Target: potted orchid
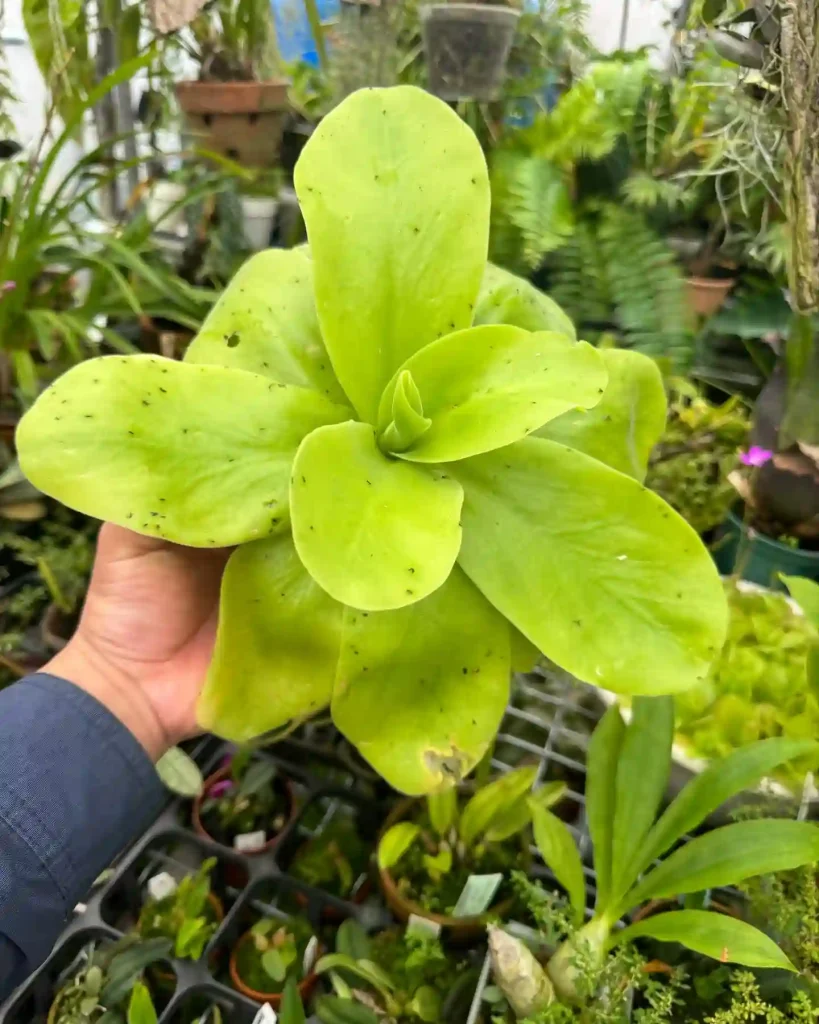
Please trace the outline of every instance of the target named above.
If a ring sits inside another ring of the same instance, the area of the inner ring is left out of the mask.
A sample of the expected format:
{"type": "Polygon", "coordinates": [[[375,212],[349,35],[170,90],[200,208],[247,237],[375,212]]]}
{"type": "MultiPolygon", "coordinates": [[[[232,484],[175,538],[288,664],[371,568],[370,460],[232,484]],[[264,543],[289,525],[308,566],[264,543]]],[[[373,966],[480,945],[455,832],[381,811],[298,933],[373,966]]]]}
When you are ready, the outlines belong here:
{"type": "Polygon", "coordinates": [[[600,352],[576,338],[565,313],[528,284],[487,264],[490,198],[486,161],[474,134],[444,102],[418,89],[404,86],[355,92],[324,119],[301,152],[294,179],[309,238],[309,249],[268,250],[247,261],[218,302],[181,363],[149,355],[101,358],[75,367],[42,395],[22,420],[17,436],[21,465],[34,484],[70,506],[157,538],[204,548],[235,546],[223,579],[216,649],[198,708],[199,725],[237,743],[327,708],[340,731],[395,788],[416,796],[460,782],[486,753],[508,701],[511,666],[542,653],[577,677],[613,691],[650,694],[682,691],[704,677],[725,636],[727,609],[718,575],[700,538],[665,502],[642,485],[648,453],[664,427],[665,399],[657,366],[634,352],[600,352]]]}

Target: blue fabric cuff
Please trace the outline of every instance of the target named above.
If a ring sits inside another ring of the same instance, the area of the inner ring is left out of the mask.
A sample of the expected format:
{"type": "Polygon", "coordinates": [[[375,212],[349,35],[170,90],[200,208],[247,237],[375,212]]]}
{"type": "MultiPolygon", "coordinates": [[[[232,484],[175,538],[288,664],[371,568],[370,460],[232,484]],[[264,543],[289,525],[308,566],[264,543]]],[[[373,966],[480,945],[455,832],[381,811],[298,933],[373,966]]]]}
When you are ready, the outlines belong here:
{"type": "Polygon", "coordinates": [[[167,795],[145,750],[121,722],[92,696],[66,680],[41,672],[0,691],[0,933],[20,949],[32,970],[49,953],[62,925],[101,871],[157,817],[167,795]]]}

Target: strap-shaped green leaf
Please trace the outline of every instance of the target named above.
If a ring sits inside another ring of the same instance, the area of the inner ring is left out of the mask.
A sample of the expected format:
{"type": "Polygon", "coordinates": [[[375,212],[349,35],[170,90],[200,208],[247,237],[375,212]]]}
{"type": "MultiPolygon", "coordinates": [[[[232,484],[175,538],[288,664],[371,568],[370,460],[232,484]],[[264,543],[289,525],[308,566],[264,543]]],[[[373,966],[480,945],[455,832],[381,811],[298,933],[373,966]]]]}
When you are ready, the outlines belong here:
{"type": "Polygon", "coordinates": [[[317,427],[346,419],[350,412],[311,390],[275,384],[247,371],[212,366],[184,364],[150,355],[100,357],[75,366],[44,392],[22,420],[16,433],[20,462],[28,478],[41,490],[77,510],[145,534],[192,546],[217,547],[243,543],[281,530],[287,524],[290,469],[300,441],[317,427]]]}
{"type": "Polygon", "coordinates": [[[639,873],[637,861],[666,791],[670,770],[674,723],[674,705],[671,697],[638,698],[632,703],[632,717],[625,734],[617,764],[615,808],[612,841],[612,897],[616,900],[634,883],[639,873]]]}
{"type": "Polygon", "coordinates": [[[432,793],[427,796],[427,809],[431,825],[440,836],[444,836],[453,826],[456,822],[458,817],[458,792],[455,787],[449,786],[436,793],[432,793]]]}
{"type": "Polygon", "coordinates": [[[450,334],[430,344],[411,356],[385,390],[379,410],[379,427],[383,430],[393,417],[394,394],[405,373],[410,373],[419,393],[424,415],[432,422],[408,447],[392,450],[403,458],[419,462],[442,462],[465,458],[508,445],[537,429],[541,425],[575,407],[589,408],[599,401],[608,378],[598,351],[584,342],[576,343],[560,333],[532,333],[510,326],[482,326],[450,334]]]}
{"type": "Polygon", "coordinates": [[[287,979],[284,989],[278,1016],[278,1024],[305,1024],[306,1018],[304,1008],[302,1003],[296,978],[292,976],[287,979]]]}
{"type": "Polygon", "coordinates": [[[481,787],[471,798],[463,809],[459,825],[460,836],[463,843],[469,846],[479,840],[508,807],[522,798],[530,791],[537,777],[537,766],[524,766],[508,773],[481,787]]]}
{"type": "Polygon", "coordinates": [[[650,899],[669,897],[735,884],[753,876],[792,869],[819,860],[819,826],[812,823],[786,820],[751,820],[728,825],[696,838],[682,846],[642,879],[627,895],[620,904],[620,914],[650,899]]]}
{"type": "Polygon", "coordinates": [[[618,705],[613,705],[606,712],[592,734],[587,754],[587,771],[585,797],[587,823],[593,846],[595,871],[597,882],[597,911],[605,910],[610,898],[612,874],[612,843],[616,796],[617,763],[625,734],[625,726],[618,705]]]}
{"type": "Polygon", "coordinates": [[[693,830],[721,805],[733,797],[754,786],[765,776],[779,766],[808,754],[815,753],[819,747],[815,741],[791,739],[781,737],[766,739],[737,750],[724,758],[713,762],[702,772],[690,781],[666,810],[648,834],[636,864],[636,877],[684,836],[693,830]]]}
{"type": "Polygon", "coordinates": [[[714,912],[695,910],[679,910],[651,916],[614,934],[614,943],[619,944],[644,937],[663,942],[678,942],[687,948],[722,962],[738,963],[748,967],[781,969],[795,971],[793,964],[773,940],[756,928],[738,919],[714,912]]]}
{"type": "Polygon", "coordinates": [[[509,640],[506,622],[456,566],[446,583],[423,601],[395,611],[365,614],[348,609],[345,615],[343,641],[332,705],[333,722],[395,789],[418,796],[460,780],[477,764],[497,731],[509,694],[509,640]]]}
{"type": "Polygon", "coordinates": [[[238,743],[296,719],[316,713],[330,702],[341,641],[342,606],[329,597],[309,575],[298,558],[289,534],[242,546],[232,553],[223,577],[217,642],[208,675],[197,709],[197,719],[201,727],[238,743]]]}
{"type": "Polygon", "coordinates": [[[407,358],[432,340],[470,325],[487,255],[490,201],[488,175],[482,151],[474,134],[444,102],[417,88],[403,86],[389,89],[367,89],[355,93],[323,119],[302,152],[295,171],[295,185],[307,229],[313,263],[316,301],[321,330],[339,380],[361,418],[374,424],[383,388],[407,358]]]}
{"type": "Polygon", "coordinates": [[[608,384],[600,401],[592,409],[568,412],[542,427],[537,434],[581,451],[618,470],[642,481],[646,474],[649,454],[665,429],[667,410],[666,396],[661,374],[654,360],[638,352],[615,349],[602,349],[600,355],[608,372],[608,384]]]}
{"type": "Polygon", "coordinates": [[[463,493],[459,483],[444,474],[385,457],[378,447],[372,426],[352,421],[317,430],[303,440],[294,462],[290,495],[294,540],[299,556],[314,579],[334,598],[354,608],[371,611],[393,609],[420,601],[446,581],[456,560],[461,540],[460,515],[463,493]]]}
{"type": "Polygon", "coordinates": [[[707,550],[693,529],[657,496],[632,479],[583,454],[542,438],[527,438],[507,448],[448,465],[451,473],[464,485],[463,542],[458,561],[487,598],[548,657],[579,678],[617,692],[648,695],[676,692],[702,680],[723,643],[728,613],[721,581],[707,550]]]}
{"type": "Polygon", "coordinates": [[[243,264],[209,314],[185,355],[186,362],[211,364],[247,370],[279,382],[314,389],[335,402],[347,402],[336,378],[320,332],[315,306],[312,263],[305,248],[294,249],[270,249],[257,253],[243,264]]]}
{"type": "Polygon", "coordinates": [[[529,807],[531,812],[535,841],[541,856],[560,884],[568,893],[576,924],[582,923],[585,910],[585,881],[582,863],[574,838],[566,825],[555,815],[543,807],[535,799],[529,799],[529,807]]]}
{"type": "Polygon", "coordinates": [[[488,262],[485,269],[474,315],[473,325],[500,324],[511,325],[530,331],[549,331],[563,334],[574,340],[576,336],[573,322],[557,303],[536,288],[528,281],[488,262]]]}
{"type": "Polygon", "coordinates": [[[380,838],[377,851],[377,859],[379,870],[389,870],[404,856],[420,833],[420,825],[411,821],[400,821],[389,828],[380,838]]]}

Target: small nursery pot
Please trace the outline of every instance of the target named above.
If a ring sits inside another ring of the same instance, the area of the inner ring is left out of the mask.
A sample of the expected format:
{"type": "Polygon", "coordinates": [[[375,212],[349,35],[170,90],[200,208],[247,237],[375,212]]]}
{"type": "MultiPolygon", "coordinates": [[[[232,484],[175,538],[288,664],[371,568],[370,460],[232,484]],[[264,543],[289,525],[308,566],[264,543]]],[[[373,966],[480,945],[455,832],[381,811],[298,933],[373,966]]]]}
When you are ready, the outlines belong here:
{"type": "Polygon", "coordinates": [[[40,624],[41,637],[45,645],[50,651],[57,652],[63,649],[71,638],[76,628],[77,622],[76,616],[68,615],[58,606],[52,602],[48,606],[40,624]]]}
{"type": "MultiPolygon", "coordinates": [[[[151,978],[157,988],[166,993],[172,991],[176,985],[176,975],[171,971],[166,970],[157,964],[152,964],[148,969],[151,978]]],[[[212,892],[208,894],[207,901],[210,906],[214,920],[217,925],[223,921],[225,915],[224,906],[220,898],[212,892]]]]}
{"type": "Polygon", "coordinates": [[[689,306],[696,315],[704,317],[710,317],[720,310],[735,285],[735,278],[710,278],[691,276],[686,279],[686,289],[689,306]]]}
{"type": "Polygon", "coordinates": [[[520,12],[507,7],[476,3],[449,3],[426,6],[421,9],[424,45],[431,92],[448,102],[465,99],[488,100],[496,98],[505,80],[507,63],[520,12]]]}
{"type": "MultiPolygon", "coordinates": [[[[784,590],[777,574],[803,576],[819,582],[819,552],[792,548],[753,529],[748,535],[747,555],[742,571],[743,579],[776,590],[784,590]]],[[[732,575],[742,539],[746,535],[747,527],[735,513],[729,512],[727,519],[719,531],[719,536],[713,548],[713,557],[722,575],[732,575]]]]}
{"type": "MultiPolygon", "coordinates": [[[[407,898],[399,891],[395,880],[388,869],[379,869],[379,881],[383,895],[390,909],[396,918],[403,923],[412,915],[427,919],[437,923],[451,940],[457,942],[467,942],[479,939],[483,936],[489,917],[504,917],[512,907],[512,900],[508,899],[494,905],[483,915],[459,918],[430,912],[419,904],[407,898]]],[[[386,819],[377,841],[395,824],[408,818],[414,807],[421,802],[416,798],[410,797],[398,802],[386,819]]]]}
{"type": "MultiPolygon", "coordinates": [[[[275,1009],[279,1008],[282,998],[282,993],[268,993],[256,991],[243,982],[239,974],[237,961],[240,948],[246,943],[253,940],[252,932],[248,931],[238,941],[231,952],[229,964],[229,972],[231,981],[235,989],[247,997],[259,1003],[268,1003],[275,1009]]],[[[302,1003],[306,1004],[314,989],[318,980],[318,975],[312,970],[299,984],[298,988],[302,1003]]]]}

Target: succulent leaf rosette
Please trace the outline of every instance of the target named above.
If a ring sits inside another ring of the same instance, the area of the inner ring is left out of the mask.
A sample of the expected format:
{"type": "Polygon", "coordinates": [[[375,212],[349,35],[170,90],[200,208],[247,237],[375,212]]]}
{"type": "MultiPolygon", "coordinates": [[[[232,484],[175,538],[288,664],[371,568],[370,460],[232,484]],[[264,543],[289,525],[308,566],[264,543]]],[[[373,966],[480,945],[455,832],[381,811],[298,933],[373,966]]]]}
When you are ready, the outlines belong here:
{"type": "Polygon", "coordinates": [[[36,486],[76,509],[149,535],[192,546],[235,546],[224,577],[216,650],[197,714],[202,727],[239,742],[330,705],[336,726],[393,786],[413,795],[435,790],[463,777],[485,753],[505,710],[512,662],[542,652],[581,679],[621,693],[646,694],[678,692],[702,679],[723,641],[727,607],[716,571],[695,532],[642,482],[648,453],[664,427],[666,398],[654,363],[634,353],[596,350],[576,337],[561,309],[526,282],[487,264],[490,194],[485,160],[474,134],[444,103],[416,88],[356,92],[324,119],[302,152],[295,179],[310,248],[266,251],[246,262],[213,310],[181,363],[147,355],[96,358],[70,370],[40,397],[19,426],[21,464],[36,486]]]}

